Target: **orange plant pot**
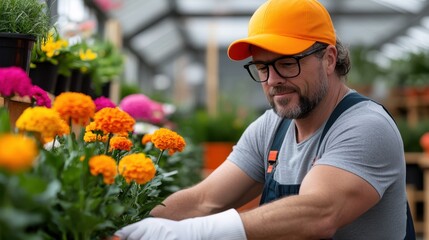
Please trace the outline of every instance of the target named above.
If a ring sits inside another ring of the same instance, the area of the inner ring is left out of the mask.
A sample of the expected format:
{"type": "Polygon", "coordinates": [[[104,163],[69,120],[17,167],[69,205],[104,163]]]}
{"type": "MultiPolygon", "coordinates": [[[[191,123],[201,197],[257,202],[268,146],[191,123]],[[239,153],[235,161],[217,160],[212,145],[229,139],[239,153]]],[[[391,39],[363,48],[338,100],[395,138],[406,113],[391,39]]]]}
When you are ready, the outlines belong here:
{"type": "Polygon", "coordinates": [[[204,169],[212,171],[222,164],[226,159],[232,150],[234,143],[230,142],[207,142],[203,144],[204,150],[204,169]]]}
{"type": "Polygon", "coordinates": [[[424,153],[429,154],[429,132],[427,132],[423,134],[420,139],[420,144],[424,152],[424,153]]]}
{"type": "Polygon", "coordinates": [[[0,106],[4,106],[8,109],[10,121],[10,125],[13,130],[15,128],[15,124],[17,120],[24,111],[26,109],[30,107],[31,107],[31,103],[29,99],[27,98],[22,98],[14,97],[13,99],[9,99],[1,98],[0,106]]]}

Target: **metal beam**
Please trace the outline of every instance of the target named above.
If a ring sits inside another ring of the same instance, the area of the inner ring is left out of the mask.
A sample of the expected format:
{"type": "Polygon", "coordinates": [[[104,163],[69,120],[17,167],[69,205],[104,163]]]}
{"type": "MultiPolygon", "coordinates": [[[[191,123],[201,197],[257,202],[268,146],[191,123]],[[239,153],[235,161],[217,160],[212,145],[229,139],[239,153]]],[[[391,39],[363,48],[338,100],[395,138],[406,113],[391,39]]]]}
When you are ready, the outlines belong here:
{"type": "MultiPolygon", "coordinates": [[[[98,20],[99,26],[98,33],[101,37],[102,36],[104,31],[104,22],[106,22],[109,18],[104,11],[101,10],[98,5],[93,2],[95,1],[89,0],[84,0],[85,5],[94,10],[95,13],[98,20]]],[[[157,67],[153,66],[146,60],[142,57],[142,55],[131,46],[129,39],[124,38],[123,41],[123,47],[124,47],[137,58],[138,62],[138,64],[144,66],[148,69],[152,71],[153,71],[154,74],[159,72],[159,70],[157,67]]]]}
{"type": "Polygon", "coordinates": [[[190,52],[191,52],[192,55],[198,59],[199,52],[198,51],[195,47],[191,45],[191,41],[186,33],[183,28],[184,24],[184,20],[181,16],[177,10],[177,4],[175,0],[170,0],[169,2],[172,10],[171,14],[173,18],[177,20],[178,21],[174,21],[177,28],[183,40],[185,45],[185,49],[190,52]]]}
{"type": "Polygon", "coordinates": [[[408,20],[402,27],[397,30],[393,32],[383,39],[382,39],[371,47],[371,49],[375,50],[379,50],[384,44],[391,42],[393,42],[398,36],[405,35],[409,28],[420,25],[421,20],[425,17],[429,16],[429,3],[426,3],[424,7],[420,10],[418,14],[413,14],[410,16],[408,16],[408,20]]]}
{"type": "MultiPolygon", "coordinates": [[[[344,11],[339,8],[334,9],[329,11],[332,18],[333,17],[346,17],[359,18],[363,17],[378,18],[395,17],[399,15],[404,16],[411,17],[416,14],[408,12],[404,13],[400,13],[393,11],[373,11],[369,12],[363,11],[344,11]]],[[[254,12],[223,12],[215,13],[211,12],[203,13],[187,13],[179,12],[177,16],[184,18],[201,18],[224,17],[238,18],[247,17],[251,17],[254,12]]]]}

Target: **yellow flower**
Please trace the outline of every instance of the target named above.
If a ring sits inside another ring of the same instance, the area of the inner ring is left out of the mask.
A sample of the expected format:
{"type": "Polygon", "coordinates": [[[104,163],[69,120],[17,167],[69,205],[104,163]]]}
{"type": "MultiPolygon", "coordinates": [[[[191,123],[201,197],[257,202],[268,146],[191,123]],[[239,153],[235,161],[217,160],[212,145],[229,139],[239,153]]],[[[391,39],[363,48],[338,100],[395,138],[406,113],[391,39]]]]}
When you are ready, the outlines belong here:
{"type": "Polygon", "coordinates": [[[82,125],[86,125],[89,121],[94,115],[96,107],[91,97],[82,93],[72,92],[65,92],[57,96],[53,104],[53,108],[58,111],[63,119],[68,123],[69,123],[71,119],[74,123],[82,125]]]}
{"type": "Polygon", "coordinates": [[[79,56],[81,60],[86,61],[91,61],[97,58],[97,53],[94,52],[90,49],[85,50],[87,51],[80,50],[79,52],[79,56]]]}
{"type": "Polygon", "coordinates": [[[115,136],[111,138],[110,143],[110,151],[115,150],[121,150],[130,151],[132,146],[133,145],[131,140],[125,137],[119,136],[115,136]]]}
{"type": "Polygon", "coordinates": [[[153,133],[151,137],[151,140],[157,149],[164,150],[168,149],[169,154],[171,155],[178,151],[180,152],[183,151],[183,150],[186,145],[184,138],[180,136],[180,135],[173,131],[165,128],[160,128],[153,133]]]}
{"type": "Polygon", "coordinates": [[[131,154],[124,157],[120,160],[119,165],[119,172],[125,179],[127,183],[134,181],[138,184],[144,184],[148,182],[154,178],[156,172],[154,164],[152,160],[142,153],[138,153],[136,154],[131,154]]]}
{"type": "Polygon", "coordinates": [[[59,40],[55,40],[53,34],[51,34],[46,41],[41,46],[41,50],[45,53],[47,57],[51,58],[55,56],[59,55],[61,49],[62,49],[68,46],[68,42],[64,40],[60,39],[59,40]]]}
{"type": "Polygon", "coordinates": [[[135,122],[135,121],[129,114],[123,111],[118,108],[110,108],[106,107],[94,114],[95,129],[101,130],[108,133],[117,134],[122,134],[126,132],[132,132],[135,122]]]}
{"type": "Polygon", "coordinates": [[[151,140],[152,134],[145,134],[142,139],[142,144],[148,144],[146,143],[151,142],[151,140]]]}
{"type": "Polygon", "coordinates": [[[102,174],[103,176],[103,180],[105,184],[113,184],[116,176],[117,174],[117,167],[116,162],[112,157],[105,155],[96,155],[98,156],[91,157],[89,160],[90,173],[95,176],[102,174]]]}
{"type": "Polygon", "coordinates": [[[16,172],[28,169],[32,166],[38,154],[38,149],[35,140],[21,135],[6,134],[4,135],[0,135],[0,168],[3,168],[13,172],[16,172]]]}
{"type": "Polygon", "coordinates": [[[27,108],[20,116],[16,122],[16,127],[20,130],[30,132],[36,132],[40,133],[42,138],[52,138],[57,135],[63,134],[66,132],[65,127],[66,124],[64,122],[61,118],[58,112],[53,109],[51,109],[44,107],[36,107],[32,108],[27,108]]]}
{"type": "Polygon", "coordinates": [[[100,130],[96,129],[96,127],[95,122],[91,122],[91,123],[87,125],[85,129],[84,140],[86,142],[93,142],[97,141],[102,142],[106,142],[108,138],[108,133],[104,133],[100,130]]]}

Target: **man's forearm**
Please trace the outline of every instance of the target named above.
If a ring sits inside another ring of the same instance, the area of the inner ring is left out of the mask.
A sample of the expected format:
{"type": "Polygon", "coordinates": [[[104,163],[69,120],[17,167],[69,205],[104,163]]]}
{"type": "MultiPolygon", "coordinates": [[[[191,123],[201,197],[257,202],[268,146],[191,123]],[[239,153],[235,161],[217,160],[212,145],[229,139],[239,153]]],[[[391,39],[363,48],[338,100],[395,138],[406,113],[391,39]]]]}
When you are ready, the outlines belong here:
{"type": "Polygon", "coordinates": [[[214,208],[215,207],[211,207],[201,199],[201,196],[196,195],[195,191],[189,189],[185,189],[177,192],[173,194],[166,198],[162,205],[155,207],[150,213],[152,216],[174,220],[181,220],[194,217],[205,216],[210,214],[215,213],[214,208]]]}
{"type": "Polygon", "coordinates": [[[282,199],[250,211],[246,212],[240,214],[245,228],[248,239],[285,239],[286,236],[289,239],[316,239],[329,238],[335,231],[330,224],[332,215],[331,209],[320,200],[316,200],[310,196],[302,196],[298,195],[282,199]]]}

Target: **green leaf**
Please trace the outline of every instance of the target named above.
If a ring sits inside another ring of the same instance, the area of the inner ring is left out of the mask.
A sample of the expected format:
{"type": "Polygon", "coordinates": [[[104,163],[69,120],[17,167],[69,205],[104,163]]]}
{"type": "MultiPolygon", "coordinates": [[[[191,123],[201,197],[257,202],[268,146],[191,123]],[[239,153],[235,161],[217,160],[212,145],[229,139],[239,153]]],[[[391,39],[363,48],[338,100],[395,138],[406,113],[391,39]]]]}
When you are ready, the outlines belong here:
{"type": "Polygon", "coordinates": [[[5,108],[0,108],[0,134],[5,133],[7,133],[11,131],[10,120],[9,114],[7,109],[5,108]]]}

